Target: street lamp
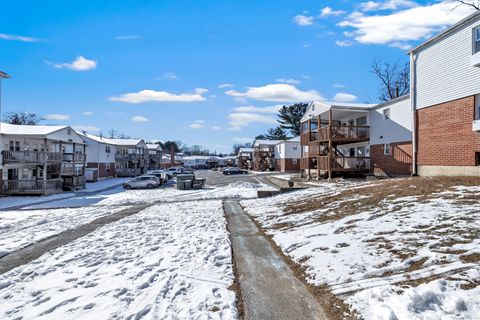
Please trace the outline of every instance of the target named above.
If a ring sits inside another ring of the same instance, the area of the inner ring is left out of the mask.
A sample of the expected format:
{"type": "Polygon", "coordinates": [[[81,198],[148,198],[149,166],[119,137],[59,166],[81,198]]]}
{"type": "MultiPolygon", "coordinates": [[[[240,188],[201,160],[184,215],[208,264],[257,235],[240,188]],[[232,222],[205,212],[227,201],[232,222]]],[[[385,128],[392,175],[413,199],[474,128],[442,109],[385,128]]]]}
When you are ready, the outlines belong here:
{"type": "MultiPolygon", "coordinates": [[[[2,92],[1,83],[3,79],[7,79],[11,77],[6,73],[1,71],[0,72],[0,126],[1,126],[2,120],[2,92]]],[[[1,133],[1,130],[0,131],[1,133]]],[[[1,127],[0,128],[1,129],[1,127]]]]}

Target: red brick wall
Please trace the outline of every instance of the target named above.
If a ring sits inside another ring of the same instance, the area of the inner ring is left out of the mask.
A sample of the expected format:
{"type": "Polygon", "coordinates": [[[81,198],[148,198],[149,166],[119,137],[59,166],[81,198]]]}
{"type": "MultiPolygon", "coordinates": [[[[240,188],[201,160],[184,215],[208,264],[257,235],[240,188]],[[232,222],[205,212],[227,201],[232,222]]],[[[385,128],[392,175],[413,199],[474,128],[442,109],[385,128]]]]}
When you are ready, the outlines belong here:
{"type": "Polygon", "coordinates": [[[115,174],[115,163],[110,163],[109,173],[108,171],[107,173],[106,164],[104,163],[87,163],[87,168],[98,168],[98,178],[102,178],[113,177],[115,174]]]}
{"type": "Polygon", "coordinates": [[[399,175],[411,175],[412,171],[412,161],[413,149],[411,141],[391,143],[391,155],[384,155],[384,144],[370,146],[371,168],[372,172],[376,175],[398,176],[399,175]]]}
{"type": "Polygon", "coordinates": [[[475,152],[480,150],[480,133],[472,132],[472,122],[475,118],[474,114],[475,110],[475,97],[472,96],[418,110],[416,113],[418,150],[418,165],[445,166],[475,166],[475,152]]]}

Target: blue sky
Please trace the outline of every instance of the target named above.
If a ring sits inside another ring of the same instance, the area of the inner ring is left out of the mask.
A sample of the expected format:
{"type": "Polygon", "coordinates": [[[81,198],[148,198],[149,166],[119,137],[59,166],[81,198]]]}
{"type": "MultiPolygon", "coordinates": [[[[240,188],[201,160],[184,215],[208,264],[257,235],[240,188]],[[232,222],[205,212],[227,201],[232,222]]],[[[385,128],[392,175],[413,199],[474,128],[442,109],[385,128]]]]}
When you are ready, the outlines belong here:
{"type": "Polygon", "coordinates": [[[5,1],[2,5],[2,18],[0,22],[0,69],[13,77],[3,82],[3,111],[30,111],[45,117],[44,124],[67,124],[96,133],[115,129],[124,134],[149,140],[181,140],[188,144],[198,144],[219,152],[229,152],[233,143],[245,142],[275,125],[275,110],[281,105],[296,101],[320,99],[353,102],[375,102],[379,84],[369,70],[374,56],[390,62],[408,60],[407,49],[471,13],[467,6],[452,10],[453,4],[448,1],[387,0],[383,1],[332,1],[290,0],[156,1],[35,1],[5,1]]]}

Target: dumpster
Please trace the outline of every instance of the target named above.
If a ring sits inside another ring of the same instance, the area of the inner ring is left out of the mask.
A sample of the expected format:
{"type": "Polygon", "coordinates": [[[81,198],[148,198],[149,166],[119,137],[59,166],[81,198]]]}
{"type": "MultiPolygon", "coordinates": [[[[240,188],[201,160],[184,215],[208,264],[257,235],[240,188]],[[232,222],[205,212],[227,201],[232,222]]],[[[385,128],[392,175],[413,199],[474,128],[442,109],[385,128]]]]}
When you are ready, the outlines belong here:
{"type": "Polygon", "coordinates": [[[184,174],[178,174],[176,178],[177,182],[177,189],[180,190],[189,190],[193,188],[193,182],[195,179],[195,178],[194,174],[190,173],[186,173],[184,174]]]}

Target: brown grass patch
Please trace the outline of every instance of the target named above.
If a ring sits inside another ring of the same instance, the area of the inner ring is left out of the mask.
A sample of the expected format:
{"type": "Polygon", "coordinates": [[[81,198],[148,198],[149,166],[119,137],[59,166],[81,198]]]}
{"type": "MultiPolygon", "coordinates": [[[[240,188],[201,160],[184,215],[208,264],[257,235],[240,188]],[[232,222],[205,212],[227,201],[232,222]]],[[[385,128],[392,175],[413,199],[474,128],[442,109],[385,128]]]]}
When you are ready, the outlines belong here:
{"type": "Polygon", "coordinates": [[[460,256],[460,260],[466,263],[476,263],[480,262],[480,254],[478,253],[474,253],[469,255],[464,255],[460,256]]]}
{"type": "MultiPolygon", "coordinates": [[[[419,202],[425,202],[432,199],[439,198],[446,198],[446,195],[439,195],[438,193],[448,190],[456,186],[479,186],[480,179],[475,177],[413,177],[415,178],[393,179],[382,180],[352,188],[343,191],[338,194],[322,197],[313,197],[291,202],[283,209],[286,214],[296,214],[324,209],[325,211],[315,220],[319,222],[324,222],[338,220],[350,215],[358,213],[362,211],[373,210],[379,207],[382,201],[387,200],[392,200],[403,197],[417,197],[419,202]]],[[[476,199],[480,200],[480,195],[466,195],[459,199],[453,196],[449,198],[462,202],[474,201],[476,199]]],[[[399,210],[402,206],[396,206],[391,210],[399,210]]]]}

